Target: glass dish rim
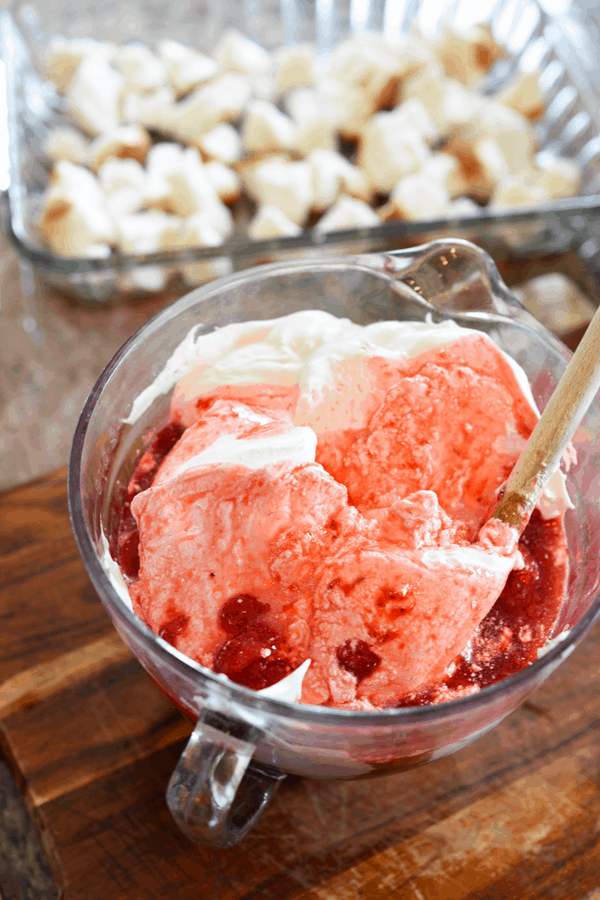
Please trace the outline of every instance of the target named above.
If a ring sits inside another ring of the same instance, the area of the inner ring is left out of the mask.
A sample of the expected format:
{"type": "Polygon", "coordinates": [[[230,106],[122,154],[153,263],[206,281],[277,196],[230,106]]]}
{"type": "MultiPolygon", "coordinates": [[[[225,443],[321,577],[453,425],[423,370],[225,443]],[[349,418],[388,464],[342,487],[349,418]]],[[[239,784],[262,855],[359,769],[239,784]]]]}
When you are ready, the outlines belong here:
{"type": "MultiPolygon", "coordinates": [[[[527,225],[540,221],[547,225],[554,223],[573,232],[574,226],[564,222],[565,218],[583,217],[588,225],[594,216],[600,216],[600,194],[564,198],[549,204],[506,211],[500,210],[489,212],[483,209],[470,215],[413,221],[393,221],[369,228],[352,228],[320,234],[308,229],[297,237],[284,237],[254,241],[237,236],[216,247],[197,248],[163,251],[147,254],[125,254],[112,250],[109,257],[102,259],[58,256],[19,233],[15,226],[10,198],[14,183],[11,178],[11,184],[3,196],[6,209],[6,233],[13,246],[28,262],[41,269],[61,276],[125,272],[134,267],[187,264],[225,258],[243,263],[244,258],[272,254],[302,251],[317,251],[327,247],[341,247],[364,241],[408,240],[442,230],[470,230],[491,226],[527,225]]],[[[534,246],[530,252],[537,252],[534,246]]]]}
{"type": "MultiPolygon", "coordinates": [[[[319,234],[312,229],[305,229],[300,236],[255,241],[238,233],[217,248],[190,248],[144,254],[124,254],[111,248],[111,254],[105,259],[59,256],[33,239],[17,211],[22,187],[13,153],[9,152],[10,183],[5,195],[7,233],[15,249],[30,263],[45,273],[65,277],[127,272],[132,267],[187,264],[225,257],[233,262],[249,257],[314,249],[329,245],[343,245],[361,240],[380,241],[397,238],[401,240],[441,229],[473,229],[514,224],[523,226],[540,221],[547,224],[557,223],[570,233],[572,245],[581,227],[564,220],[570,217],[584,216],[587,225],[591,216],[600,214],[600,193],[576,196],[511,210],[489,210],[485,208],[468,215],[439,217],[434,219],[389,222],[378,225],[319,234]]],[[[577,31],[577,40],[584,39],[588,56],[592,45],[589,31],[579,17],[569,12],[558,14],[547,11],[539,0],[532,0],[545,25],[561,32],[562,39],[574,45],[573,26],[577,31]]],[[[589,95],[590,83],[588,68],[580,56],[569,60],[568,70],[577,85],[577,95],[594,118],[598,118],[597,105],[589,95]]],[[[0,14],[0,45],[4,45],[9,21],[18,29],[16,15],[30,0],[12,0],[0,14]]],[[[15,93],[10,89],[12,73],[7,65],[7,97],[10,149],[15,131],[9,125],[16,112],[13,108],[15,93]]],[[[536,240],[531,251],[536,252],[536,240]]],[[[600,141],[600,129],[596,137],[600,141]]]]}
{"type": "MultiPolygon", "coordinates": [[[[72,442],[67,479],[69,510],[75,539],[86,570],[101,601],[111,615],[122,619],[150,644],[152,650],[187,677],[201,677],[228,695],[231,702],[247,706],[254,710],[312,725],[326,725],[395,726],[447,720],[464,711],[481,707],[507,693],[515,693],[561,657],[573,651],[600,615],[600,593],[578,622],[568,631],[567,636],[524,669],[473,694],[438,704],[419,707],[399,707],[381,710],[355,711],[299,703],[262,696],[257,692],[224,678],[196,662],[160,638],[127,607],[119,597],[101,565],[85,520],[80,488],[81,478],[81,458],[89,423],[105,386],[131,349],[146,331],[159,329],[164,321],[172,318],[176,307],[188,307],[206,298],[202,296],[252,277],[261,278],[284,273],[291,269],[307,270],[307,259],[264,264],[212,281],[189,292],[159,312],[129,337],[104,368],[89,394],[79,418],[72,442]]],[[[311,269],[358,268],[357,257],[332,257],[310,259],[311,269]]],[[[502,294],[508,292],[495,271],[487,266],[492,289],[502,294]]],[[[537,331],[538,337],[555,350],[562,347],[569,352],[553,334],[548,341],[543,331],[537,331]]],[[[369,271],[391,280],[392,276],[367,265],[369,271]]],[[[485,252],[475,246],[479,254],[489,258],[485,252]]],[[[498,314],[502,318],[512,321],[510,316],[498,314]]],[[[464,244],[468,242],[456,239],[453,243],[464,244]]]]}

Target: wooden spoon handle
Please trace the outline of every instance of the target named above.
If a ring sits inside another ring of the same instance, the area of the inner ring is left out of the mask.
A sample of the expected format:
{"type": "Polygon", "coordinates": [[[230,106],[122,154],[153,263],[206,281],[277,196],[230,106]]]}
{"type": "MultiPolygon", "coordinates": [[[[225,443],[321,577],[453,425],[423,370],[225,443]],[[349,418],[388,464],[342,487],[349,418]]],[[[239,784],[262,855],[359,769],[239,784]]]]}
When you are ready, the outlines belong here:
{"type": "Polygon", "coordinates": [[[493,516],[522,531],[526,524],[548,480],[558,467],[562,456],[593,399],[600,388],[600,307],[596,312],[567,368],[561,378],[517,463],[507,481],[504,492],[494,511],[493,516]]]}

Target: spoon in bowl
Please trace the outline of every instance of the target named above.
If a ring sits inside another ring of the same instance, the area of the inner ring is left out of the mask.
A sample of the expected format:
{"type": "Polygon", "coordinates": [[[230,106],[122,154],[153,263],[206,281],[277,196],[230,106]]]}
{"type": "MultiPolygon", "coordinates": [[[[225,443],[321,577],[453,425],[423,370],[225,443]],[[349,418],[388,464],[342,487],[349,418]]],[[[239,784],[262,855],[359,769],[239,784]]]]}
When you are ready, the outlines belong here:
{"type": "Polygon", "coordinates": [[[600,307],[596,312],[550,399],[505,485],[504,492],[493,513],[493,517],[519,529],[520,534],[524,530],[546,484],[557,468],[563,455],[600,386],[600,307]]]}

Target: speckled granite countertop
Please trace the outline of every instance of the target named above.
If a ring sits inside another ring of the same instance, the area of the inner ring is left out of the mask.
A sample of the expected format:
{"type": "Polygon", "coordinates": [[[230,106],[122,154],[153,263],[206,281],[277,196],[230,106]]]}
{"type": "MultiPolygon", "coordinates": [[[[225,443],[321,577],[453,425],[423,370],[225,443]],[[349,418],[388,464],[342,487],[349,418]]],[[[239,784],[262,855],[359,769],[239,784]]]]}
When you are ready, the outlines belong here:
{"type": "Polygon", "coordinates": [[[0,473],[0,492],[66,464],[73,430],[88,393],[105,365],[128,337],[153,315],[176,297],[168,295],[133,301],[116,306],[84,307],[43,287],[24,264],[20,263],[4,237],[0,235],[0,308],[2,325],[0,331],[0,451],[3,463],[0,473]]]}

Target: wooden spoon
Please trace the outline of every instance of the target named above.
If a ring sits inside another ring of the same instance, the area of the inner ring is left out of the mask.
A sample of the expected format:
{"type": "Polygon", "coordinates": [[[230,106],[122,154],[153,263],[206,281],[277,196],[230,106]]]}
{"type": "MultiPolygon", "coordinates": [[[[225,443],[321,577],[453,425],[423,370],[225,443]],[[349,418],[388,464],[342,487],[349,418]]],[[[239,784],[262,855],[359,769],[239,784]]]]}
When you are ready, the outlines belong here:
{"type": "Polygon", "coordinates": [[[547,482],[559,465],[562,456],[593,399],[600,388],[600,307],[596,312],[567,368],[563,374],[546,407],[505,485],[504,492],[494,511],[493,516],[523,532],[547,482]]]}

